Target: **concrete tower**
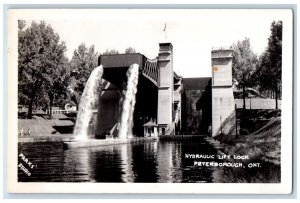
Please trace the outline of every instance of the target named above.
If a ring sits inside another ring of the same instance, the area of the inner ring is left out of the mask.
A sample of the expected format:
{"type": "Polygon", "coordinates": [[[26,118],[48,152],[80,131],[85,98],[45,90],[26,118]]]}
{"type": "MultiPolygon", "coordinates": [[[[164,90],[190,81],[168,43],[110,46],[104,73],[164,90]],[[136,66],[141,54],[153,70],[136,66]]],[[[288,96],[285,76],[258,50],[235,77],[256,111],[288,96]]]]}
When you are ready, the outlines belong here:
{"type": "Polygon", "coordinates": [[[171,124],[173,119],[172,120],[173,102],[173,91],[174,87],[173,76],[173,47],[171,43],[160,43],[159,46],[158,67],[159,67],[158,102],[158,110],[157,117],[158,131],[159,135],[167,133],[166,132],[166,131],[171,124]]]}
{"type": "Polygon", "coordinates": [[[212,61],[212,136],[231,134],[235,133],[234,128],[235,130],[235,123],[236,119],[235,114],[235,107],[233,91],[232,82],[232,55],[233,51],[231,48],[225,49],[213,49],[211,53],[212,61]]]}

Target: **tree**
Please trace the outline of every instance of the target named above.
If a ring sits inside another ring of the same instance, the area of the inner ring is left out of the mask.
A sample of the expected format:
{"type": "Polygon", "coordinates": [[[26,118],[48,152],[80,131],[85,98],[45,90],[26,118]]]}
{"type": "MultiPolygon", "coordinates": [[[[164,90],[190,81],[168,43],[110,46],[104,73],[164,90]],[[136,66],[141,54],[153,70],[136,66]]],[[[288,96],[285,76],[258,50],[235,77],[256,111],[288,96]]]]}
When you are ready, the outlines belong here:
{"type": "Polygon", "coordinates": [[[255,81],[258,85],[259,91],[263,93],[265,95],[272,98],[273,93],[274,91],[273,84],[272,84],[274,80],[273,79],[272,72],[269,65],[270,58],[269,53],[266,49],[260,56],[259,58],[258,67],[255,73],[255,81]],[[269,93],[271,90],[271,96],[269,93]]]}
{"type": "Polygon", "coordinates": [[[83,43],[81,43],[75,51],[74,50],[73,56],[70,62],[71,74],[72,77],[70,79],[69,89],[71,89],[71,97],[76,104],[78,109],[79,101],[79,95],[83,94],[84,87],[90,75],[93,70],[97,65],[97,62],[98,54],[95,50],[94,45],[88,47],[83,43]]]}
{"type": "Polygon", "coordinates": [[[119,51],[115,49],[111,49],[111,50],[106,49],[106,51],[102,54],[104,55],[108,55],[119,54],[119,51]]]}
{"type": "Polygon", "coordinates": [[[254,73],[256,69],[257,63],[257,57],[253,52],[250,45],[250,41],[247,37],[242,41],[238,41],[237,45],[232,46],[234,47],[233,60],[232,65],[233,63],[233,78],[237,81],[239,89],[240,88],[242,88],[243,94],[243,108],[245,109],[246,105],[245,101],[246,95],[246,88],[248,87],[252,87],[254,83],[253,76],[254,73]]]}
{"type": "Polygon", "coordinates": [[[19,30],[23,30],[23,29],[26,25],[25,21],[23,20],[18,20],[18,28],[19,30]]]}
{"type": "Polygon", "coordinates": [[[134,48],[130,47],[129,47],[125,49],[125,53],[127,54],[132,53],[136,53],[136,50],[134,48]]]}
{"type": "Polygon", "coordinates": [[[280,21],[277,22],[273,21],[271,25],[271,34],[268,40],[268,50],[267,48],[269,55],[269,63],[271,70],[271,74],[273,78],[272,85],[274,89],[275,93],[276,107],[277,110],[278,108],[278,95],[280,94],[281,84],[282,63],[282,22],[280,21]]]}
{"type": "Polygon", "coordinates": [[[57,64],[57,68],[52,72],[51,79],[45,83],[46,87],[48,90],[48,94],[50,110],[50,119],[52,119],[52,109],[54,102],[54,101],[63,100],[63,99],[67,94],[67,88],[69,84],[70,78],[70,71],[68,67],[68,59],[64,57],[60,64],[57,64]]]}
{"type": "Polygon", "coordinates": [[[18,34],[18,68],[19,86],[18,84],[19,92],[19,103],[24,103],[28,105],[28,112],[27,117],[32,118],[33,105],[37,98],[44,100],[48,100],[45,97],[44,91],[51,91],[46,84],[54,80],[55,72],[62,67],[63,62],[64,64],[66,47],[64,42],[61,42],[58,34],[54,32],[53,28],[42,20],[39,24],[33,21],[30,27],[24,30],[25,25],[23,21],[19,21],[18,25],[19,29],[18,34]]]}
{"type": "Polygon", "coordinates": [[[82,42],[74,52],[70,63],[70,64],[73,74],[77,80],[84,79],[85,83],[89,76],[92,71],[97,65],[97,59],[98,53],[95,52],[94,44],[93,46],[88,47],[83,43],[82,42]]]}
{"type": "Polygon", "coordinates": [[[281,94],[281,84],[282,62],[282,22],[280,21],[277,22],[273,21],[271,25],[271,34],[268,40],[268,46],[265,51],[260,57],[259,62],[259,67],[256,73],[257,78],[257,82],[259,85],[261,90],[270,90],[274,92],[276,104],[276,109],[278,109],[278,100],[281,94]]]}

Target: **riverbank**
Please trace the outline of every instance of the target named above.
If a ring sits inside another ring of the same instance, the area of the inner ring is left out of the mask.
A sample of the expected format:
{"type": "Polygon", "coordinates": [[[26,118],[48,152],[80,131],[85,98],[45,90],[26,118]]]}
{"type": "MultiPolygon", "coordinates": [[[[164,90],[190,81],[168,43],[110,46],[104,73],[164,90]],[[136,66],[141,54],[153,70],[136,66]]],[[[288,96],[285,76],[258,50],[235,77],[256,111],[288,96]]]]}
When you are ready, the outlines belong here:
{"type": "Polygon", "coordinates": [[[189,140],[202,139],[205,137],[202,135],[163,135],[159,137],[159,140],[166,141],[184,140],[189,140]]]}
{"type": "MultiPolygon", "coordinates": [[[[280,114],[274,114],[274,112],[272,117],[260,127],[253,132],[249,134],[245,135],[222,137],[216,137],[216,140],[224,145],[220,150],[224,153],[228,155],[234,156],[243,156],[248,155],[250,159],[240,160],[230,160],[233,162],[237,161],[242,163],[246,166],[252,163],[258,163],[258,167],[253,167],[255,168],[248,167],[241,169],[225,168],[222,172],[223,176],[233,177],[233,182],[253,182],[268,183],[270,182],[275,183],[280,182],[281,178],[281,119],[280,114]],[[251,176],[245,175],[247,174],[251,174],[251,176]]],[[[264,120],[266,116],[262,116],[264,120]]],[[[259,123],[259,120],[255,121],[259,123]]]]}
{"type": "Polygon", "coordinates": [[[74,123],[70,118],[63,114],[54,114],[52,119],[49,119],[48,115],[44,114],[37,114],[39,115],[34,115],[32,119],[28,119],[20,118],[18,120],[18,131],[19,137],[26,137],[47,136],[52,135],[54,136],[59,135],[72,134],[73,129],[74,127],[74,123]]]}
{"type": "Polygon", "coordinates": [[[74,140],[74,136],[71,134],[57,134],[55,135],[38,135],[27,137],[18,137],[18,141],[19,143],[34,142],[68,142],[74,140]]]}
{"type": "MultiPolygon", "coordinates": [[[[251,116],[256,117],[256,120],[249,118],[251,115],[251,111],[248,115],[248,118],[246,118],[251,124],[251,129],[243,129],[244,132],[252,132],[244,135],[221,136],[217,136],[214,138],[224,144],[224,153],[229,154],[236,154],[241,155],[246,153],[251,155],[253,157],[260,157],[265,161],[267,161],[277,165],[280,164],[281,146],[281,118],[280,111],[272,110],[274,111],[267,111],[259,112],[259,115],[255,114],[251,116]]],[[[243,121],[244,123],[247,121],[243,121]]]]}

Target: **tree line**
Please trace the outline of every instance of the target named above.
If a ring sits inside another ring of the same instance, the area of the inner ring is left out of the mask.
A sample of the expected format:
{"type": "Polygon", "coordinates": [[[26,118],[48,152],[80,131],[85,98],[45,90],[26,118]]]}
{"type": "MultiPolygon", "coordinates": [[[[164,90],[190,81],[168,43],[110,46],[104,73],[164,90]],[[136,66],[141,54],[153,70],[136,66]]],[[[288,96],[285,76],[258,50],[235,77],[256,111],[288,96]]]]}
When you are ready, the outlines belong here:
{"type": "MultiPolygon", "coordinates": [[[[32,118],[33,109],[38,107],[46,109],[50,109],[50,118],[52,117],[51,110],[54,105],[62,107],[68,102],[73,102],[78,107],[82,92],[91,72],[97,65],[97,59],[99,54],[95,49],[94,45],[87,47],[83,42],[78,46],[70,60],[66,57],[66,52],[67,48],[65,42],[61,41],[59,36],[50,25],[43,21],[38,23],[33,21],[30,26],[26,26],[25,21],[19,19],[18,24],[18,104],[28,106],[27,118],[32,118]]],[[[282,44],[282,21],[274,21],[271,25],[271,33],[268,39],[268,45],[263,53],[259,57],[253,52],[248,38],[233,44],[234,51],[233,58],[233,79],[239,89],[242,89],[242,92],[245,109],[246,88],[253,88],[267,96],[270,92],[274,95],[276,102],[276,108],[278,108],[278,100],[281,96],[282,44]]],[[[114,49],[108,50],[101,54],[117,54],[120,52],[114,49]]],[[[135,49],[129,46],[124,53],[136,53],[135,49]]]]}
{"type": "MultiPolygon", "coordinates": [[[[95,50],[94,45],[87,47],[83,42],[78,46],[70,60],[66,57],[66,52],[67,48],[65,42],[60,40],[59,36],[50,25],[43,21],[38,23],[34,21],[27,28],[24,20],[19,20],[18,23],[18,104],[28,107],[27,118],[32,118],[34,108],[50,109],[50,118],[52,118],[52,109],[53,105],[62,107],[68,102],[72,102],[78,107],[81,95],[91,72],[97,65],[97,59],[99,55],[95,50]]],[[[116,49],[107,50],[102,54],[117,54],[119,53],[116,49]]],[[[129,46],[124,53],[136,53],[135,49],[129,46]]]]}
{"type": "Polygon", "coordinates": [[[235,83],[238,88],[242,90],[243,103],[243,107],[245,110],[245,99],[247,96],[246,92],[247,88],[252,88],[258,91],[262,95],[266,97],[271,97],[275,99],[275,108],[278,109],[278,100],[281,99],[282,80],[281,76],[282,70],[282,21],[272,21],[270,28],[271,33],[268,39],[268,44],[263,53],[259,57],[253,52],[250,44],[250,40],[246,37],[243,41],[239,41],[233,45],[234,52],[233,53],[233,83],[235,83]]]}

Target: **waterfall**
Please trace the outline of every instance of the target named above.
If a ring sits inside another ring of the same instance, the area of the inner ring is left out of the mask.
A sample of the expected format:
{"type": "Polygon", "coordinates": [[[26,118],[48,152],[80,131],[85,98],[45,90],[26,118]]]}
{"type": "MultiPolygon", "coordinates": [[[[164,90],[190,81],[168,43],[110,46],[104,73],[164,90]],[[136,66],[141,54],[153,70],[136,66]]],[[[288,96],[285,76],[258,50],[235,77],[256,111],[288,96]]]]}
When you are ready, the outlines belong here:
{"type": "Polygon", "coordinates": [[[138,82],[139,68],[137,64],[132,64],[129,68],[127,72],[127,86],[123,96],[123,102],[121,120],[120,126],[119,135],[118,137],[122,139],[126,139],[127,137],[132,135],[133,117],[134,110],[136,99],[137,86],[138,82]]]}
{"type": "Polygon", "coordinates": [[[85,86],[85,88],[81,97],[75,126],[74,131],[75,139],[78,140],[86,140],[89,138],[88,133],[89,124],[93,114],[93,110],[95,102],[98,100],[98,95],[100,94],[99,90],[98,92],[102,77],[103,71],[103,67],[101,66],[97,66],[92,72],[85,86]]]}

